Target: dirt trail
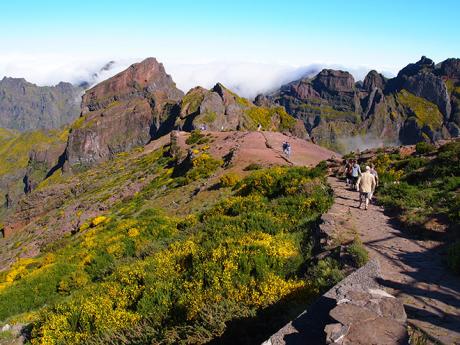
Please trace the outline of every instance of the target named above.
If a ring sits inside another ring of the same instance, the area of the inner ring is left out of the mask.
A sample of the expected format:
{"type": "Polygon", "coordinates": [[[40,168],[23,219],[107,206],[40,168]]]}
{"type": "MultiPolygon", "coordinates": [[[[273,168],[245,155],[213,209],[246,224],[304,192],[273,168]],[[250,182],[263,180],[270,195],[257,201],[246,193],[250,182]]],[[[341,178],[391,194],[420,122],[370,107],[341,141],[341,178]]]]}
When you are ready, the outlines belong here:
{"type": "Polygon", "coordinates": [[[383,277],[380,283],[403,302],[408,316],[409,322],[417,326],[433,338],[444,344],[460,344],[460,279],[448,272],[443,261],[445,257],[441,248],[442,244],[435,241],[424,241],[411,238],[397,228],[390,218],[384,214],[382,208],[371,204],[368,211],[358,209],[358,193],[347,188],[344,183],[334,177],[330,177],[329,182],[334,189],[335,201],[330,213],[336,219],[337,231],[341,226],[348,237],[357,232],[372,257],[377,257],[381,265],[383,277]]]}

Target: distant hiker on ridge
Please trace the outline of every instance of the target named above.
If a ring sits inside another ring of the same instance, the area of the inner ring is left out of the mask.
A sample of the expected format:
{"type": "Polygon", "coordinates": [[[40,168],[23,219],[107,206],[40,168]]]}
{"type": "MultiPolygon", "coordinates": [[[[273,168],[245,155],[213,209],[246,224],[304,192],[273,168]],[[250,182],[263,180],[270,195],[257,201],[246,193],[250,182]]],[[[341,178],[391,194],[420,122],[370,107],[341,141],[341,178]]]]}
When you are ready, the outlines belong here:
{"type": "Polygon", "coordinates": [[[291,146],[289,142],[285,141],[282,146],[283,152],[286,156],[290,157],[291,151],[291,146]]]}
{"type": "Polygon", "coordinates": [[[374,175],[371,174],[371,168],[368,166],[366,166],[365,171],[358,179],[357,184],[357,189],[360,194],[360,202],[359,207],[360,209],[362,204],[364,200],[365,206],[365,210],[367,210],[369,202],[376,185],[376,181],[374,175]]]}

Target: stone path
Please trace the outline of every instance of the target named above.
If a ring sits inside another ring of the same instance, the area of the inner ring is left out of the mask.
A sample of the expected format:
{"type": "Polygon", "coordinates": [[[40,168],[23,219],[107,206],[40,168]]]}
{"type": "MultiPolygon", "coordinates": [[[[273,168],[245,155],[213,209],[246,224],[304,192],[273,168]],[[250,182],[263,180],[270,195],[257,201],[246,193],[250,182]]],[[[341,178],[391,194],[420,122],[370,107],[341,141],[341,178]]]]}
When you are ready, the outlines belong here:
{"type": "Polygon", "coordinates": [[[379,283],[404,303],[409,322],[421,329],[431,337],[443,344],[460,344],[460,278],[453,275],[447,270],[444,263],[445,253],[440,242],[413,239],[397,228],[379,206],[371,205],[367,211],[358,209],[358,193],[347,188],[343,182],[334,177],[330,177],[328,181],[335,191],[335,202],[329,213],[335,220],[337,238],[350,238],[357,233],[363,242],[372,258],[377,258],[380,264],[383,278],[379,283]]]}

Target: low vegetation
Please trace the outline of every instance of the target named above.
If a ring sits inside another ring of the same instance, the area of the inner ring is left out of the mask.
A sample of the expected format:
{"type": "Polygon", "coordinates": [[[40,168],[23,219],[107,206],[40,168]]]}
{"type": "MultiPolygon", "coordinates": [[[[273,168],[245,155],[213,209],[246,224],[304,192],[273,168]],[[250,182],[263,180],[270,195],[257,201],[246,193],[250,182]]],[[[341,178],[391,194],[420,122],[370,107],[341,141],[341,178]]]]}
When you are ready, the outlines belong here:
{"type": "MultiPolygon", "coordinates": [[[[211,206],[181,215],[171,215],[164,209],[153,208],[153,197],[157,192],[182,194],[183,182],[178,182],[185,176],[188,183],[207,178],[217,169],[221,169],[221,162],[205,152],[196,156],[190,169],[181,176],[173,176],[172,158],[162,157],[160,152],[148,165],[155,177],[138,193],[81,224],[78,231],[55,242],[35,258],[17,260],[11,268],[0,275],[0,320],[18,321],[33,320],[31,344],[90,343],[205,343],[223,334],[232,319],[252,317],[283,300],[283,303],[305,303],[342,278],[339,264],[330,258],[316,263],[312,262],[313,226],[332,203],[332,192],[325,182],[325,169],[323,165],[313,169],[276,167],[254,171],[244,179],[231,173],[222,174],[221,187],[229,189],[222,198],[211,206]]],[[[196,132],[193,140],[196,144],[204,137],[196,132]]]]}
{"type": "Polygon", "coordinates": [[[358,268],[363,266],[368,262],[369,258],[369,257],[368,253],[363,244],[359,238],[355,238],[353,242],[347,247],[347,251],[348,253],[351,257],[353,265],[358,268]]]}
{"type": "Polygon", "coordinates": [[[443,116],[440,111],[438,107],[434,104],[423,98],[414,95],[406,90],[403,90],[398,93],[396,98],[399,103],[410,111],[416,119],[416,121],[420,128],[424,126],[428,126],[432,130],[438,129],[442,126],[443,120],[443,116]]]}
{"type": "Polygon", "coordinates": [[[251,106],[245,110],[245,114],[248,121],[247,128],[253,130],[257,129],[258,125],[260,124],[264,130],[268,130],[279,131],[283,132],[292,129],[295,125],[295,119],[287,113],[283,107],[259,107],[251,106]]]}
{"type": "Polygon", "coordinates": [[[186,140],[186,144],[189,145],[200,145],[209,142],[209,138],[205,136],[207,135],[202,134],[200,130],[193,130],[190,135],[186,140]]]}

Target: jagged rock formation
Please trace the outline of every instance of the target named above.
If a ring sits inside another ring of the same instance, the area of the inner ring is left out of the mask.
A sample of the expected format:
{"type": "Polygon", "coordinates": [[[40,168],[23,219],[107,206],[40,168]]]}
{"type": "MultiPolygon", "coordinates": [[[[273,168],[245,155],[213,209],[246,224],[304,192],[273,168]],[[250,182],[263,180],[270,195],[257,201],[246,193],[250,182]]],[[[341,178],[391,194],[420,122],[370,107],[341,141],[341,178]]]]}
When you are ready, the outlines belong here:
{"type": "Polygon", "coordinates": [[[410,64],[401,70],[397,77],[389,80],[375,71],[370,71],[362,83],[356,83],[351,75],[345,71],[324,70],[312,78],[304,78],[281,87],[280,90],[263,98],[259,96],[256,102],[267,102],[267,98],[272,102],[285,106],[288,113],[303,121],[308,132],[316,142],[343,151],[352,149],[349,144],[349,137],[362,137],[359,142],[372,140],[382,143],[397,143],[410,144],[423,140],[435,140],[459,135],[460,113],[459,109],[460,87],[460,59],[449,59],[437,66],[429,58],[423,57],[416,63],[410,64]]]}
{"type": "Polygon", "coordinates": [[[0,127],[22,131],[41,129],[47,129],[58,128],[66,124],[73,122],[78,116],[80,112],[80,104],[83,88],[67,83],[62,82],[54,86],[38,86],[28,82],[24,79],[20,78],[9,78],[5,77],[0,82],[0,127]]]}
{"type": "Polygon", "coordinates": [[[185,95],[180,104],[180,114],[176,122],[176,126],[180,129],[189,130],[204,127],[210,130],[218,131],[237,130],[256,130],[260,126],[262,130],[289,132],[301,138],[307,138],[308,134],[303,126],[298,124],[292,117],[288,115],[283,107],[277,106],[266,99],[258,98],[254,104],[248,100],[237,95],[218,83],[210,90],[200,87],[196,87],[192,89],[185,95]]]}
{"type": "Polygon", "coordinates": [[[272,103],[259,106],[235,94],[219,83],[210,90],[199,87],[192,88],[184,97],[164,68],[155,58],[149,58],[139,63],[133,65],[126,70],[88,90],[83,96],[81,116],[72,126],[66,151],[66,167],[86,166],[107,159],[120,152],[126,151],[134,147],[144,145],[152,139],[168,133],[175,128],[189,131],[195,129],[204,127],[208,130],[222,131],[235,130],[256,130],[260,126],[264,130],[287,132],[306,139],[308,135],[303,125],[287,114],[284,108],[272,103]]]}
{"type": "Polygon", "coordinates": [[[95,162],[110,158],[116,153],[128,150],[134,147],[144,145],[154,137],[169,132],[172,128],[175,118],[175,105],[184,94],[176,86],[172,79],[165,71],[163,65],[153,58],[148,58],[140,63],[134,64],[124,71],[86,91],[82,100],[82,110],[81,117],[73,124],[66,149],[67,162],[72,166],[87,166],[95,162]]]}

